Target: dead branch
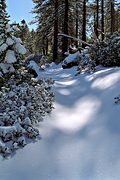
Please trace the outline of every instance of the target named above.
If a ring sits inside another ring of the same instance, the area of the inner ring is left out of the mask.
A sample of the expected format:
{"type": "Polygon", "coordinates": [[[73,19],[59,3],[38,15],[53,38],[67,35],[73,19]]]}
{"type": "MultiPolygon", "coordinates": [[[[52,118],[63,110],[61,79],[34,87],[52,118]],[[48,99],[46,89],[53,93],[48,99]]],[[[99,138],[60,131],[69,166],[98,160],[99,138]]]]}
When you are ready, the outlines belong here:
{"type": "Polygon", "coordinates": [[[58,36],[62,36],[72,39],[76,41],[78,41],[86,45],[91,47],[93,45],[91,44],[90,44],[78,38],[73,37],[62,33],[59,33],[58,36]]]}

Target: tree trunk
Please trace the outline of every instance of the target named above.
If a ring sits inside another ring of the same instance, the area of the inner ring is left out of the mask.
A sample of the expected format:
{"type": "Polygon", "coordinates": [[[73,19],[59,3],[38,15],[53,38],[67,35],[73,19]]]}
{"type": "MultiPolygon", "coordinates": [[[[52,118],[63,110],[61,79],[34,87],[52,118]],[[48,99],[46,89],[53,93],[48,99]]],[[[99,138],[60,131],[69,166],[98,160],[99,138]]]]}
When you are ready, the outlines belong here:
{"type": "Polygon", "coordinates": [[[104,39],[104,0],[101,0],[101,24],[102,38],[102,42],[104,39]]]}
{"type": "Polygon", "coordinates": [[[54,0],[55,7],[54,5],[55,10],[54,17],[55,15],[54,28],[54,38],[53,51],[53,59],[54,63],[56,59],[57,59],[58,53],[58,0],[54,0]]]}
{"type": "Polygon", "coordinates": [[[46,57],[48,54],[48,38],[46,36],[46,57]]]}
{"type": "Polygon", "coordinates": [[[98,34],[99,23],[99,0],[96,0],[96,35],[98,39],[99,33],[98,34]]]}
{"type": "MultiPolygon", "coordinates": [[[[85,41],[86,41],[86,0],[84,0],[83,3],[83,20],[82,33],[82,40],[85,41]]],[[[85,44],[82,44],[83,49],[85,46],[85,44]]]]}
{"type": "Polygon", "coordinates": [[[97,34],[97,30],[96,21],[96,12],[94,12],[94,30],[95,36],[97,34]]]}
{"type": "MultiPolygon", "coordinates": [[[[78,38],[78,0],[76,0],[76,38],[78,38]]],[[[76,47],[78,47],[78,42],[76,40],[76,47]]]]}
{"type": "MultiPolygon", "coordinates": [[[[68,11],[69,9],[68,4],[68,0],[65,0],[65,7],[64,20],[63,29],[63,33],[68,35],[68,11]]],[[[68,51],[68,38],[64,37],[63,38],[62,49],[62,53],[64,57],[64,53],[68,51]]]]}
{"type": "Polygon", "coordinates": [[[115,30],[115,13],[114,4],[114,0],[111,0],[111,36],[115,30]]]}
{"type": "Polygon", "coordinates": [[[43,40],[43,44],[42,51],[43,55],[45,55],[45,37],[44,36],[42,42],[43,40]]]}

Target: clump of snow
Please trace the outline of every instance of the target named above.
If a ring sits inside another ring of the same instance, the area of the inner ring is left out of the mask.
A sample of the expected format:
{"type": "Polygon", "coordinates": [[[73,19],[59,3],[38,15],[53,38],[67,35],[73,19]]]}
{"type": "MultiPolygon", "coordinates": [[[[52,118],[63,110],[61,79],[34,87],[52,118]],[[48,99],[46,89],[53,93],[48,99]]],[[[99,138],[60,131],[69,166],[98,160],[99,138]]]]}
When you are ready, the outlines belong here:
{"type": "Polygon", "coordinates": [[[64,55],[68,56],[69,54],[69,52],[65,52],[64,55]]]}
{"type": "Polygon", "coordinates": [[[11,38],[7,38],[6,43],[9,47],[10,46],[14,44],[15,43],[13,39],[11,38]]]}
{"type": "Polygon", "coordinates": [[[26,52],[26,50],[24,46],[17,42],[15,45],[15,49],[21,54],[24,55],[26,52]]]}
{"type": "Polygon", "coordinates": [[[5,62],[11,64],[17,62],[16,55],[15,57],[15,52],[12,50],[8,50],[6,53],[5,62]]]}
{"type": "Polygon", "coordinates": [[[29,68],[35,70],[38,75],[41,69],[40,68],[36,62],[32,60],[32,61],[29,62],[28,67],[29,68]]]}
{"type": "Polygon", "coordinates": [[[13,32],[13,30],[10,24],[6,24],[6,32],[10,32],[8,33],[13,32]]]}
{"type": "Polygon", "coordinates": [[[22,40],[21,39],[14,36],[12,37],[15,42],[16,43],[18,43],[22,44],[22,40]]]}
{"type": "Polygon", "coordinates": [[[78,61],[79,61],[79,59],[81,55],[79,51],[73,54],[65,54],[68,55],[64,60],[63,62],[65,63],[69,63],[75,61],[73,62],[78,61]]]}
{"type": "Polygon", "coordinates": [[[8,47],[9,46],[5,43],[3,43],[0,47],[0,53],[1,53],[7,49],[8,47]]]}
{"type": "MultiPolygon", "coordinates": [[[[17,25],[16,25],[15,25],[11,28],[15,31],[19,31],[20,30],[17,25]]],[[[15,24],[17,23],[15,21],[15,23],[15,24]]],[[[14,24],[14,23],[13,23],[13,24],[14,24]]]]}
{"type": "Polygon", "coordinates": [[[12,64],[2,63],[0,63],[0,70],[1,74],[5,74],[14,72],[15,70],[15,69],[12,64]]]}

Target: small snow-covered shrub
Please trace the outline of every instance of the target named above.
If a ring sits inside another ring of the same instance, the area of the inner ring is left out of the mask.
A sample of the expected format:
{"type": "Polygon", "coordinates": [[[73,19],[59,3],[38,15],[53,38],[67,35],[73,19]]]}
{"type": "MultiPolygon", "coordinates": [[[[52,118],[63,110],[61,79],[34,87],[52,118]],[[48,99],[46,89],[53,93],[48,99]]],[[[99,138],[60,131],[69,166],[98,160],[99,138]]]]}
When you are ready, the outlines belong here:
{"type": "Polygon", "coordinates": [[[36,123],[42,120],[46,112],[48,113],[51,111],[52,105],[52,101],[53,95],[49,89],[50,88],[46,81],[44,80],[37,84],[29,85],[29,84],[24,82],[18,85],[16,85],[14,84],[7,88],[3,87],[2,87],[0,99],[2,104],[1,105],[1,110],[3,115],[2,120],[2,124],[4,121],[4,125],[12,124],[15,117],[15,119],[21,118],[19,119],[23,120],[27,117],[29,117],[31,119],[32,123],[36,123]],[[6,117],[6,111],[10,112],[10,117],[6,117]],[[9,120],[11,121],[9,124],[9,120]],[[7,106],[7,110],[6,108],[7,106]]]}
{"type": "Polygon", "coordinates": [[[95,66],[96,66],[94,61],[92,61],[89,54],[89,50],[87,49],[83,49],[85,50],[82,50],[79,62],[78,66],[77,73],[76,75],[81,73],[82,71],[83,70],[88,73],[91,73],[95,71],[95,66]]]}
{"type": "Polygon", "coordinates": [[[115,33],[111,36],[106,38],[107,39],[102,42],[99,42],[91,48],[91,59],[95,61],[97,65],[102,65],[106,67],[116,66],[120,66],[120,33],[117,32],[115,33]]]}
{"type": "Polygon", "coordinates": [[[54,80],[50,79],[42,79],[38,80],[32,77],[28,72],[26,68],[19,65],[19,67],[12,76],[9,77],[8,81],[5,80],[5,82],[0,91],[0,154],[6,155],[9,154],[16,149],[17,149],[21,146],[25,146],[27,142],[27,139],[30,138],[30,139],[35,138],[39,135],[39,131],[33,126],[37,123],[43,120],[43,118],[46,114],[51,112],[52,108],[53,96],[54,96],[51,90],[52,85],[54,80]]]}

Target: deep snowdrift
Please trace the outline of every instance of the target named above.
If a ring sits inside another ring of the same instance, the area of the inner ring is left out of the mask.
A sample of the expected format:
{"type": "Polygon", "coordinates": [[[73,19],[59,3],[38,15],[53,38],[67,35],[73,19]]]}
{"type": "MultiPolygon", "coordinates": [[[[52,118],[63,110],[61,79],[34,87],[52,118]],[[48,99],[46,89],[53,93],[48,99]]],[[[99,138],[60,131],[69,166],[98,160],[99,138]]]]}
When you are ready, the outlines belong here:
{"type": "Polygon", "coordinates": [[[53,65],[43,72],[41,70],[38,77],[52,77],[55,81],[54,89],[55,97],[54,109],[50,116],[49,116],[41,123],[39,128],[42,136],[41,140],[33,144],[30,144],[23,149],[18,150],[15,155],[7,160],[3,160],[0,156],[0,180],[27,180],[25,179],[34,180],[106,180],[116,180],[120,179],[120,109],[120,105],[114,104],[114,97],[120,93],[120,68],[98,69],[98,71],[93,74],[89,75],[82,74],[78,76],[73,76],[76,72],[75,68],[63,70],[60,66],[53,65]]]}

